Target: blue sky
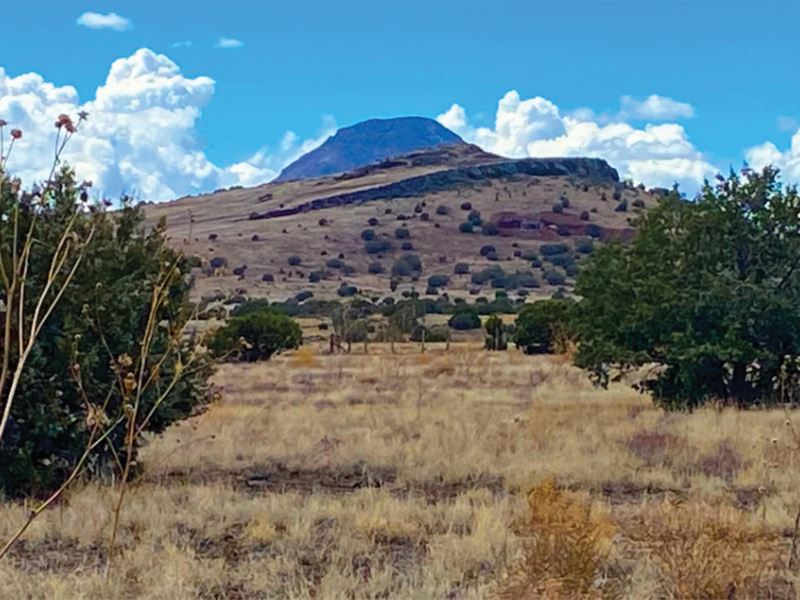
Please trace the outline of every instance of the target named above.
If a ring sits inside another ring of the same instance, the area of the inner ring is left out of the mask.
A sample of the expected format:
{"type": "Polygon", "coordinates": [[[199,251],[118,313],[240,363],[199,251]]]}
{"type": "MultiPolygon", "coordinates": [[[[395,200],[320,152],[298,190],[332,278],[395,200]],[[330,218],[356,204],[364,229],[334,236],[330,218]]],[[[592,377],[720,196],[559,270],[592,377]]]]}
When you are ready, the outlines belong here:
{"type": "MultiPolygon", "coordinates": [[[[92,102],[115,60],[130,57],[143,47],[172,61],[185,81],[214,80],[195,94],[191,127],[182,118],[171,152],[202,153],[207,163],[195,174],[179,169],[163,184],[97,167],[93,171],[112,193],[130,187],[154,195],[159,184],[167,196],[232,181],[231,164],[251,165],[245,184],[273,173],[302,149],[310,147],[333,128],[368,118],[416,114],[437,118],[457,103],[465,117],[446,121],[469,139],[511,154],[554,151],[603,154],[605,133],[553,143],[540,134],[498,131],[498,100],[515,90],[521,102],[508,109],[518,118],[545,119],[542,127],[554,140],[564,136],[565,116],[603,126],[620,122],[634,129],[615,138],[630,146],[631,135],[652,125],[674,124],[683,129],[657,132],[658,142],[641,156],[608,149],[610,163],[616,158],[631,175],[662,184],[671,175],[665,164],[652,169],[654,157],[671,152],[676,179],[689,186],[704,169],[724,169],[748,156],[772,159],[800,181],[800,159],[790,148],[800,126],[800,79],[797,72],[797,24],[800,20],[800,2],[372,2],[98,2],[4,2],[4,48],[0,63],[8,79],[33,71],[45,83],[76,88],[75,105],[92,102]],[[673,110],[642,111],[635,104],[653,95],[674,101],[673,110]],[[86,20],[93,28],[77,24],[84,13],[116,14],[121,20],[86,20]],[[549,107],[524,105],[525,99],[544,98],[559,111],[556,122],[549,107]],[[218,48],[221,37],[242,42],[227,48],[218,48]],[[620,103],[628,95],[627,111],[620,103]]],[[[138,154],[135,140],[107,137],[118,161],[138,154]]],[[[131,112],[117,103],[94,106],[96,110],[131,112]]],[[[76,140],[76,151],[86,155],[91,149],[76,140]]],[[[115,132],[122,137],[129,128],[120,126],[115,132]]],[[[6,112],[14,112],[7,97],[6,112]]]]}

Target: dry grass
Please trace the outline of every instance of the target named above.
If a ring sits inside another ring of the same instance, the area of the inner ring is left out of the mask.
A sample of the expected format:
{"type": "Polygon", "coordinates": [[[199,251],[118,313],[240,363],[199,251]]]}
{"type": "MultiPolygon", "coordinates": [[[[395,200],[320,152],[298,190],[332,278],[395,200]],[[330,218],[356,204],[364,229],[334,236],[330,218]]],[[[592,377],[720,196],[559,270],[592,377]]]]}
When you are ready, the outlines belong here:
{"type": "MultiPolygon", "coordinates": [[[[63,504],[43,516],[0,569],[3,598],[451,598],[518,597],[728,598],[795,598],[793,574],[784,569],[800,486],[798,455],[785,449],[791,442],[784,413],[703,410],[690,414],[665,414],[628,387],[597,390],[564,359],[482,352],[475,345],[453,344],[450,353],[434,345],[421,357],[417,345],[397,345],[397,355],[374,343],[366,355],[326,355],[321,346],[255,366],[225,365],[216,376],[224,398],[201,417],[177,425],[144,448],[144,477],[132,488],[121,523],[123,558],[110,581],[103,580],[102,564],[111,518],[111,489],[94,484],[73,491],[63,504]]],[[[26,516],[25,506],[0,504],[0,536],[7,536],[26,516]]]]}

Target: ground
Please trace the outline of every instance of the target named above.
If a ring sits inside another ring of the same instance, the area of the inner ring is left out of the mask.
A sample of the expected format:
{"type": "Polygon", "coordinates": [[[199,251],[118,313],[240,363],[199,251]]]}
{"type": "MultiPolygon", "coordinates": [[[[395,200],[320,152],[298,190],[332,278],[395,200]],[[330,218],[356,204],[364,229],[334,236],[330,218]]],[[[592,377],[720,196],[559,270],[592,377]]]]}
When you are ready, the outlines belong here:
{"type": "MultiPolygon", "coordinates": [[[[792,414],[777,410],[743,411],[709,408],[690,413],[667,414],[622,381],[600,391],[565,357],[531,357],[515,351],[490,353],[469,342],[429,346],[423,355],[417,344],[377,345],[353,347],[353,354],[332,356],[312,345],[257,365],[224,365],[214,377],[222,396],[208,411],[150,440],[142,455],[142,475],[130,492],[122,516],[121,549],[107,581],[104,570],[113,496],[111,486],[96,484],[76,486],[62,504],[42,515],[0,568],[2,598],[591,598],[603,596],[629,598],[794,598],[795,575],[788,567],[800,493],[792,414]]],[[[27,506],[0,504],[0,538],[5,539],[26,518],[27,506]]]]}

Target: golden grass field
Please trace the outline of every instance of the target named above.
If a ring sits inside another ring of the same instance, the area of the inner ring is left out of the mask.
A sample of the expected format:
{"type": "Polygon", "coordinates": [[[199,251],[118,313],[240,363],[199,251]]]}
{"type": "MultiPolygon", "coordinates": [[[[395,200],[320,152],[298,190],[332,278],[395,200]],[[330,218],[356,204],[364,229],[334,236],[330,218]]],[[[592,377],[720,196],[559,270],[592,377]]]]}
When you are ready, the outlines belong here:
{"type": "MultiPolygon", "coordinates": [[[[310,346],[259,365],[223,365],[215,377],[222,398],[202,415],[173,427],[143,448],[141,477],[130,491],[122,517],[120,551],[108,580],[103,573],[114,496],[109,485],[93,484],[74,488],[64,502],[38,519],[23,542],[0,567],[0,598],[398,598],[421,599],[498,598],[796,598],[797,575],[788,566],[800,492],[800,475],[790,416],[780,410],[740,412],[709,408],[689,414],[668,414],[654,407],[648,398],[621,384],[599,391],[564,357],[529,357],[515,351],[490,353],[463,343],[419,353],[418,345],[369,346],[369,354],[328,355],[310,346]]],[[[24,505],[0,504],[0,535],[5,539],[27,516],[24,505]]]]}

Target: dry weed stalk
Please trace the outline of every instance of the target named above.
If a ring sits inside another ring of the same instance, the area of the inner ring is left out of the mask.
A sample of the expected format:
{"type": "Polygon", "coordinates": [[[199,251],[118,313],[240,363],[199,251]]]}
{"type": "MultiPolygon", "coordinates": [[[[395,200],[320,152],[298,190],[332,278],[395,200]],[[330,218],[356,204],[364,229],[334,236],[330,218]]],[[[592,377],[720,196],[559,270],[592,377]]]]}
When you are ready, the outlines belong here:
{"type": "Polygon", "coordinates": [[[497,591],[496,597],[500,600],[514,600],[540,598],[593,598],[602,596],[602,590],[597,581],[601,569],[606,559],[616,532],[616,527],[610,516],[576,494],[558,488],[554,479],[550,478],[532,489],[528,497],[530,516],[522,531],[524,538],[524,558],[511,569],[497,591]]]}

